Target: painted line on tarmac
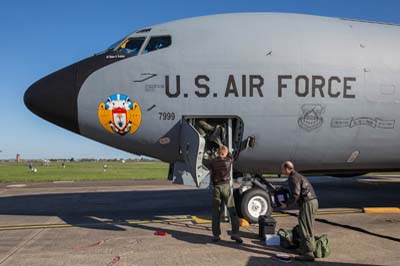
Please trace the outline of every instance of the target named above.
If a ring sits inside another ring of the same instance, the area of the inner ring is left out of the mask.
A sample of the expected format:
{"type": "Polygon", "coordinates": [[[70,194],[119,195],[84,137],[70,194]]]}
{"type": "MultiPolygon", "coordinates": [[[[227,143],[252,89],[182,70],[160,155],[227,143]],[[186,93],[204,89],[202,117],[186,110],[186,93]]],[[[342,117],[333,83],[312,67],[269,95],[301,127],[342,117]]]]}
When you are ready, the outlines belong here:
{"type": "Polygon", "coordinates": [[[130,220],[122,222],[101,222],[95,223],[73,224],[46,224],[30,225],[8,226],[0,226],[0,231],[14,230],[37,229],[53,229],[60,228],[83,227],[99,227],[113,225],[121,225],[119,226],[128,225],[142,224],[153,223],[161,223],[184,222],[188,222],[192,221],[193,222],[196,216],[192,216],[188,218],[165,219],[153,220],[130,220]]]}
{"type": "Polygon", "coordinates": [[[204,224],[211,223],[211,220],[209,219],[200,218],[196,216],[192,216],[193,222],[196,224],[204,224]]]}
{"type": "MultiPolygon", "coordinates": [[[[51,224],[47,225],[29,225],[11,226],[4,226],[0,227],[0,231],[12,230],[31,229],[42,229],[59,228],[68,227],[72,227],[75,225],[67,224],[51,224]]],[[[84,226],[83,224],[80,226],[84,226]]]]}
{"type": "Polygon", "coordinates": [[[363,213],[363,209],[354,209],[352,210],[346,210],[330,211],[317,211],[317,215],[321,215],[338,214],[350,214],[359,213],[363,213]]]}
{"type": "Polygon", "coordinates": [[[383,214],[396,213],[400,213],[400,208],[398,207],[370,207],[366,208],[363,208],[363,210],[365,213],[376,214],[383,214]]]}
{"type": "MultiPolygon", "coordinates": [[[[353,209],[351,210],[346,210],[328,211],[317,211],[316,215],[326,215],[343,214],[350,214],[359,213],[363,213],[363,209],[353,209]]],[[[281,213],[274,213],[273,212],[272,217],[284,217],[291,216],[296,213],[283,212],[281,213]]]]}
{"type": "Polygon", "coordinates": [[[11,185],[7,185],[6,188],[24,188],[28,186],[25,184],[13,184],[11,185]]]}
{"type": "Polygon", "coordinates": [[[374,179],[362,178],[364,179],[360,179],[356,180],[359,182],[366,183],[378,184],[376,183],[398,183],[399,181],[399,179],[394,177],[378,177],[374,179]]]}

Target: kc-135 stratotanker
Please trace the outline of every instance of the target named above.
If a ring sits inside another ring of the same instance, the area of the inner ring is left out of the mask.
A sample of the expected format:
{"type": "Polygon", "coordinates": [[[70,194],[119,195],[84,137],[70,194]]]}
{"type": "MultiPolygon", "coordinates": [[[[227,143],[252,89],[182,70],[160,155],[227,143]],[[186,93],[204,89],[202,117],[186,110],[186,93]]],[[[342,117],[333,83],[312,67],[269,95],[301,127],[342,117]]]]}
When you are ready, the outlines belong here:
{"type": "Polygon", "coordinates": [[[399,25],[295,14],[273,13],[240,13],[208,16],[180,20],[153,26],[133,32],[102,52],[53,73],[34,83],[26,92],[24,98],[26,106],[37,115],[57,125],[91,139],[128,152],[157,158],[171,164],[169,177],[178,183],[207,186],[209,178],[205,162],[214,156],[219,144],[227,144],[235,157],[234,174],[242,183],[238,198],[242,215],[254,222],[259,215],[271,212],[271,189],[260,176],[264,173],[278,173],[283,160],[292,160],[302,173],[350,176],[375,171],[400,171],[400,29],[399,25]]]}

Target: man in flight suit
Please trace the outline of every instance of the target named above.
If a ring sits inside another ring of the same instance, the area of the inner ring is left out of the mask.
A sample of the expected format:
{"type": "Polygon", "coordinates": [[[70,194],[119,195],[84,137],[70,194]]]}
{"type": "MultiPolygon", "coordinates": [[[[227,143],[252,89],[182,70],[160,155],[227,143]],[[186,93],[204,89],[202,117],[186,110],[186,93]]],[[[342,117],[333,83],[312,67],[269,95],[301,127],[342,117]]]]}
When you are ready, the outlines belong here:
{"type": "Polygon", "coordinates": [[[300,230],[300,256],[296,256],[296,260],[307,261],[314,261],[314,257],[313,253],[315,249],[315,245],[313,225],[318,207],[318,202],[316,194],[308,179],[295,171],[293,163],[289,161],[287,161],[282,164],[281,170],[282,174],[288,175],[288,183],[291,195],[287,203],[282,205],[283,208],[290,207],[296,203],[299,207],[299,212],[298,221],[300,230]]]}
{"type": "Polygon", "coordinates": [[[212,228],[213,236],[212,241],[215,242],[219,241],[221,232],[220,228],[221,204],[223,201],[226,204],[229,212],[232,228],[232,232],[231,239],[239,243],[243,242],[239,235],[239,221],[235,206],[232,190],[230,183],[231,176],[230,174],[233,160],[226,146],[222,145],[219,149],[219,156],[215,158],[209,163],[210,175],[213,188],[212,211],[212,228]]]}

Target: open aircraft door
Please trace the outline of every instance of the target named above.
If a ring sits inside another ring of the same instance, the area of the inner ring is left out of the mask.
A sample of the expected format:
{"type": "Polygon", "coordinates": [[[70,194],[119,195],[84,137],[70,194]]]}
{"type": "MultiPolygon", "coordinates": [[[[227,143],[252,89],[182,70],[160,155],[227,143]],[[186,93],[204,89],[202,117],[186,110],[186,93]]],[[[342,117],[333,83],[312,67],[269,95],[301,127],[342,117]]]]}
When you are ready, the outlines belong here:
{"type": "Polygon", "coordinates": [[[182,123],[180,141],[180,149],[181,151],[188,170],[192,177],[196,186],[200,187],[203,180],[209,175],[209,171],[203,164],[203,159],[205,148],[205,140],[193,126],[189,122],[182,118],[182,123]]]}

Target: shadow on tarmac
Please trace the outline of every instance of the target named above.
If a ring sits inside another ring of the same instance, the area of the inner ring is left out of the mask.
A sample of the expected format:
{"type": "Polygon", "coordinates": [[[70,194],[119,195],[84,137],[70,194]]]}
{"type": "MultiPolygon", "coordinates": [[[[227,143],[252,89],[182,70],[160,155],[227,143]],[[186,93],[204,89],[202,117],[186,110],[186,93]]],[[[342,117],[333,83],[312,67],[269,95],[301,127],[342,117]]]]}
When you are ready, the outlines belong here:
{"type": "Polygon", "coordinates": [[[127,220],[154,219],[163,216],[172,216],[206,214],[211,210],[211,203],[210,196],[207,190],[165,190],[163,191],[132,191],[98,192],[66,193],[10,196],[4,197],[0,197],[0,215],[47,216],[58,216],[68,224],[75,225],[86,228],[93,228],[107,230],[126,230],[121,227],[114,225],[104,223],[103,221],[114,223],[126,222],[127,220]]]}
{"type": "MultiPolygon", "coordinates": [[[[316,262],[298,262],[294,261],[287,264],[294,266],[297,265],[303,265],[301,266],[308,265],[329,266],[379,266],[381,265],[365,264],[352,263],[336,262],[329,262],[324,260],[324,261],[317,260],[316,262]]],[[[273,266],[281,266],[286,264],[285,262],[281,262],[274,259],[270,258],[259,257],[251,256],[248,261],[246,265],[249,266],[258,266],[258,265],[262,266],[266,265],[273,266]]]]}
{"type": "MultiPolygon", "coordinates": [[[[48,194],[17,195],[0,197],[0,215],[49,216],[58,216],[68,224],[79,225],[85,228],[93,228],[107,230],[125,230],[118,225],[108,224],[102,222],[115,223],[123,222],[128,220],[155,219],[165,216],[195,215],[199,216],[211,214],[211,198],[210,191],[205,189],[196,190],[190,189],[181,189],[183,190],[129,191],[91,192],[64,192],[48,194]]],[[[400,177],[398,182],[382,183],[372,182],[360,182],[355,178],[342,179],[321,177],[320,179],[313,178],[312,181],[319,198],[320,208],[352,208],[400,206],[400,199],[397,194],[400,189],[400,177]]],[[[366,177],[360,177],[362,181],[366,177]]]]}
{"type": "MultiPolygon", "coordinates": [[[[221,246],[226,248],[230,248],[236,250],[254,253],[260,255],[260,257],[251,256],[246,265],[248,266],[263,265],[281,266],[283,263],[275,259],[275,255],[280,252],[287,253],[291,253],[295,255],[294,251],[293,251],[279,247],[265,247],[260,240],[252,240],[251,243],[246,243],[238,244],[231,240],[222,239],[217,242],[211,242],[211,228],[204,226],[204,230],[210,231],[207,235],[188,232],[170,229],[167,229],[151,225],[144,225],[140,224],[138,225],[129,225],[132,227],[152,231],[162,231],[167,233],[172,237],[178,240],[193,244],[221,246]]],[[[333,262],[325,261],[328,259],[317,259],[317,262],[304,262],[292,261],[290,265],[307,265],[330,266],[338,265],[343,266],[378,266],[380,265],[337,262],[333,262]]],[[[176,223],[167,223],[170,225],[188,227],[193,227],[191,225],[176,223]]],[[[257,234],[251,234],[251,238],[257,238],[257,234]]],[[[241,235],[244,236],[241,231],[241,235]]],[[[229,236],[230,232],[228,232],[229,236]]]]}
{"type": "MultiPolygon", "coordinates": [[[[0,215],[43,216],[58,216],[68,224],[75,225],[84,228],[91,228],[99,230],[107,230],[124,231],[127,226],[153,231],[164,231],[179,240],[194,244],[205,245],[216,245],[238,250],[253,252],[261,257],[255,256],[249,258],[247,265],[284,265],[272,258],[278,252],[288,252],[288,250],[267,248],[257,239],[257,235],[247,232],[242,232],[242,236],[248,239],[252,239],[250,243],[238,244],[230,240],[222,240],[216,243],[211,243],[211,229],[209,225],[194,225],[176,222],[162,222],[176,227],[176,229],[165,229],[154,224],[127,224],[128,220],[162,220],[167,216],[204,215],[209,216],[211,212],[211,196],[208,190],[192,190],[184,189],[180,190],[90,192],[65,192],[48,194],[0,196],[0,215]],[[206,231],[201,233],[190,233],[182,229],[189,227],[206,231]]],[[[400,181],[391,183],[359,182],[355,178],[345,179],[332,179],[312,182],[318,194],[321,208],[350,208],[400,206],[400,200],[398,196],[400,189],[400,181]]],[[[293,262],[292,265],[312,265],[331,266],[335,265],[352,266],[375,266],[370,264],[341,263],[331,262],[325,260],[314,263],[303,263],[293,262]]],[[[340,224],[336,226],[346,226],[340,224]]]]}

